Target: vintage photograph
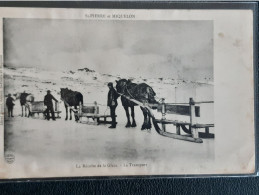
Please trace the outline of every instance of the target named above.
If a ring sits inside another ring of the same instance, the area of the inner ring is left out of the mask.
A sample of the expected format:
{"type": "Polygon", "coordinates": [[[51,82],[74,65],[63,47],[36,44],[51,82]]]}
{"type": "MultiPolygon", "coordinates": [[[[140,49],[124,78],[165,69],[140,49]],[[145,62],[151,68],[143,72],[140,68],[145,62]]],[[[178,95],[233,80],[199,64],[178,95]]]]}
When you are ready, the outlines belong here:
{"type": "Polygon", "coordinates": [[[213,21],[101,21],[37,19],[10,19],[6,18],[3,22],[4,28],[4,93],[6,98],[4,135],[5,152],[15,156],[15,161],[28,161],[32,155],[39,163],[50,159],[63,162],[72,162],[107,161],[114,163],[123,161],[142,166],[147,166],[154,161],[159,161],[163,158],[172,161],[183,158],[182,154],[195,155],[197,159],[214,160],[213,87],[213,21]],[[190,147],[195,149],[190,151],[190,147]]]}
{"type": "Polygon", "coordinates": [[[0,143],[3,147],[0,163],[4,168],[0,174],[0,178],[33,178],[56,177],[99,176],[183,175],[226,174],[253,173],[255,167],[254,116],[252,112],[254,99],[253,86],[247,87],[253,80],[253,60],[252,21],[251,12],[244,12],[240,21],[240,11],[233,10],[230,17],[228,11],[192,10],[150,10],[34,9],[17,9],[5,8],[0,12],[2,45],[0,52],[2,59],[3,90],[2,99],[4,122],[0,129],[0,143]],[[241,102],[249,102],[246,106],[241,102]]]}

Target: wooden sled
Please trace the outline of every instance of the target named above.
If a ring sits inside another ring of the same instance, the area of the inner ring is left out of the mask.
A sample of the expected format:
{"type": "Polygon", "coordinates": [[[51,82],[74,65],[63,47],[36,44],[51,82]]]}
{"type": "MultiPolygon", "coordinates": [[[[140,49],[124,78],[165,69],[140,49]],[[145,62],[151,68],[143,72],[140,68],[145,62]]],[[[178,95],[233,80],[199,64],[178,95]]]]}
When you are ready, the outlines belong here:
{"type": "Polygon", "coordinates": [[[169,132],[166,132],[166,124],[172,124],[176,126],[176,134],[170,132],[170,136],[179,139],[179,137],[187,141],[192,141],[197,143],[201,143],[203,142],[201,138],[214,138],[214,134],[209,133],[209,129],[210,127],[214,127],[214,124],[202,124],[196,123],[195,117],[200,117],[200,108],[199,106],[195,106],[195,101],[191,98],[190,97],[189,104],[190,105],[178,105],[166,104],[163,98],[162,100],[162,104],[158,106],[158,111],[162,113],[162,119],[154,119],[155,123],[159,123],[162,124],[162,130],[160,129],[158,125],[156,125],[158,129],[159,130],[167,133],[169,132]],[[183,122],[175,120],[168,120],[165,118],[166,114],[176,114],[188,116],[190,117],[190,122],[183,122]],[[187,134],[188,135],[181,135],[181,129],[187,134]],[[205,132],[200,132],[197,130],[205,128],[205,132]],[[189,128],[185,127],[188,126],[189,128]],[[192,136],[190,137],[187,136],[192,136]]]}
{"type": "MultiPolygon", "coordinates": [[[[151,104],[146,104],[134,99],[128,97],[122,94],[120,94],[129,100],[148,110],[149,115],[152,119],[153,124],[156,131],[160,135],[176,139],[188,141],[198,143],[203,143],[203,140],[200,138],[214,138],[214,134],[209,133],[209,128],[215,126],[212,124],[197,124],[195,120],[195,116],[198,117],[200,116],[200,108],[199,106],[195,106],[195,103],[192,98],[190,98],[189,105],[175,105],[165,104],[165,102],[163,98],[162,100],[162,104],[157,104],[159,105],[155,106],[151,104]],[[175,120],[167,120],[165,117],[166,114],[176,114],[190,116],[190,122],[183,122],[175,120]],[[176,126],[176,133],[171,133],[166,131],[166,124],[172,124],[176,126]],[[158,111],[162,113],[162,119],[156,119],[152,111],[152,108],[157,108],[158,111]],[[201,128],[205,128],[205,133],[199,132],[197,130],[201,128]],[[181,135],[181,127],[186,134],[187,132],[187,135],[181,135]],[[158,123],[162,124],[162,130],[159,126],[158,123]],[[189,125],[189,128],[185,127],[189,125]]],[[[212,103],[210,102],[205,102],[208,103],[212,103]]]]}
{"type": "Polygon", "coordinates": [[[111,119],[111,117],[110,115],[102,114],[99,113],[99,107],[96,101],[91,105],[79,105],[79,109],[77,113],[74,114],[79,118],[79,122],[82,123],[84,123],[85,122],[81,119],[85,118],[88,120],[85,123],[90,124],[89,118],[93,120],[93,124],[97,125],[102,124],[112,124],[112,121],[107,119],[111,119]]]}
{"type": "MultiPolygon", "coordinates": [[[[35,101],[31,103],[31,110],[30,112],[33,118],[34,116],[35,118],[35,114],[37,114],[39,118],[39,114],[43,114],[44,116],[44,110],[45,112],[46,108],[43,101],[35,101]]],[[[59,109],[59,103],[57,102],[55,102],[54,109],[55,118],[61,118],[59,114],[62,112],[59,109]]]]}

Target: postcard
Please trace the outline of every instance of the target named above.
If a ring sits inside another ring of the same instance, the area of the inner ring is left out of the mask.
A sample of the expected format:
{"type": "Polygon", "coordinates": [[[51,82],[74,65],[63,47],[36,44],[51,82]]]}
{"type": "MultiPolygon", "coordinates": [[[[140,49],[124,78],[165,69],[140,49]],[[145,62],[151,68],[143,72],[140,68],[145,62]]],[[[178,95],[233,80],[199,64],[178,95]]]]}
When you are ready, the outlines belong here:
{"type": "Polygon", "coordinates": [[[2,81],[1,86],[1,100],[2,110],[0,132],[0,179],[96,176],[207,175],[253,174],[255,170],[254,60],[253,10],[194,9],[83,9],[45,8],[16,8],[0,7],[0,48],[2,81]]]}

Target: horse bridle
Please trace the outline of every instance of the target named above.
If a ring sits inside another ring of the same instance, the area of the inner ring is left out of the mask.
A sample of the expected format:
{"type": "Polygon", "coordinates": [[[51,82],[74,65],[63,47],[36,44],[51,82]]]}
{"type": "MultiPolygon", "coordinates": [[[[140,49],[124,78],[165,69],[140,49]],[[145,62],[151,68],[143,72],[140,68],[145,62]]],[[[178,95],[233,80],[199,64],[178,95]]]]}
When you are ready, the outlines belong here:
{"type": "Polygon", "coordinates": [[[125,87],[123,91],[121,94],[125,96],[126,96],[125,93],[125,89],[126,87],[126,90],[131,97],[131,98],[135,99],[135,97],[130,93],[128,88],[127,87],[126,81],[122,86],[123,87],[125,87]]]}

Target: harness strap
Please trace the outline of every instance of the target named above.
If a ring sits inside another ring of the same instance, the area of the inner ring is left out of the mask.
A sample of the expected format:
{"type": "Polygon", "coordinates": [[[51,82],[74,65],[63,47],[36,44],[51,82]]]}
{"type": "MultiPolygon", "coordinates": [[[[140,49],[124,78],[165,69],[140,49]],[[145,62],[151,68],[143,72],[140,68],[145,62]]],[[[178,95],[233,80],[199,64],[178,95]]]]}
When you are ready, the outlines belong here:
{"type": "Polygon", "coordinates": [[[140,106],[142,106],[142,107],[151,109],[149,105],[151,104],[146,104],[139,101],[133,98],[133,99],[129,97],[124,94],[117,92],[119,94],[124,97],[130,101],[134,102],[135,103],[140,106]]]}
{"type": "MultiPolygon", "coordinates": [[[[134,99],[135,99],[133,95],[129,92],[127,85],[125,84],[126,85],[126,89],[130,96],[134,99]]],[[[135,86],[134,88],[138,86],[139,85],[135,86]]]]}

